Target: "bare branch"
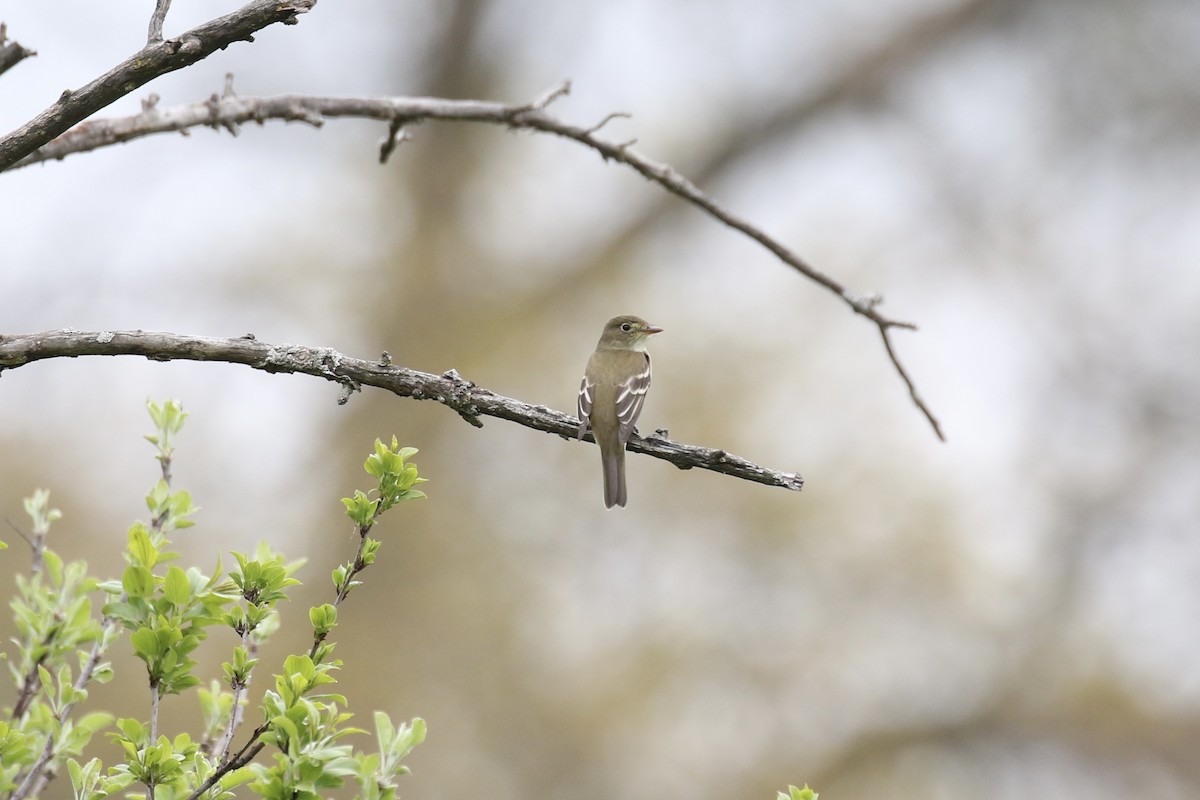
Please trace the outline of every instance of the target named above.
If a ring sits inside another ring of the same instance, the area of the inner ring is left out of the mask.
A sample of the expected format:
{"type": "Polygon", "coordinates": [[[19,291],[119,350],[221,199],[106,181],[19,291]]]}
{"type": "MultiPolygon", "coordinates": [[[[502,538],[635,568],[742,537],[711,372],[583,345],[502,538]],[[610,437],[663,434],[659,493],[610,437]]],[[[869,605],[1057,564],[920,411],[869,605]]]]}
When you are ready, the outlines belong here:
{"type": "Polygon", "coordinates": [[[588,133],[592,134],[596,133],[612,121],[619,118],[625,118],[627,119],[632,117],[631,113],[618,111],[609,113],[597,123],[591,127],[587,129],[588,133]]]}
{"type": "Polygon", "coordinates": [[[884,346],[888,356],[908,390],[912,401],[927,419],[939,440],[944,442],[945,438],[939,422],[917,391],[914,383],[901,363],[893,348],[888,328],[881,326],[880,331],[884,346]]]}
{"type": "MultiPolygon", "coordinates": [[[[473,424],[482,425],[480,417],[492,416],[574,441],[580,422],[574,417],[540,405],[532,405],[485,390],[450,371],[440,376],[375,361],[352,358],[328,348],[315,348],[296,345],[271,345],[248,335],[231,339],[188,336],[170,333],[133,331],[84,332],[65,329],[31,334],[0,336],[0,373],[38,360],[93,355],[139,355],[155,361],[185,360],[236,363],[269,372],[302,373],[346,385],[368,385],[388,390],[399,396],[442,403],[473,424]]],[[[667,460],[682,469],[700,468],[767,485],[799,491],[805,483],[800,475],[766,468],[721,450],[677,443],[657,434],[646,438],[633,436],[627,450],[667,460]]]]}
{"type": "Polygon", "coordinates": [[[20,128],[0,138],[0,171],[6,170],[26,156],[99,110],[157,77],[188,66],[237,41],[252,41],[254,33],[274,23],[295,24],[299,15],[311,9],[317,0],[253,0],[239,10],[202,24],[176,38],[151,44],[80,89],[64,91],[58,101],[20,128]]]}
{"type": "Polygon", "coordinates": [[[386,163],[394,151],[398,144],[404,141],[408,141],[411,137],[404,129],[405,123],[400,120],[394,120],[390,122],[387,136],[380,146],[379,160],[381,164],[386,163]]]}
{"type": "Polygon", "coordinates": [[[557,99],[570,93],[571,87],[570,81],[563,81],[563,82],[551,88],[536,98],[525,108],[529,110],[541,111],[557,99]]]}
{"type": "Polygon", "coordinates": [[[530,104],[514,105],[483,101],[416,97],[330,97],[291,95],[257,98],[213,95],[208,101],[164,110],[150,109],[132,117],[86,122],[32,153],[15,166],[24,166],[156,133],[182,131],[201,125],[236,133],[240,124],[251,121],[261,124],[271,118],[320,126],[325,118],[350,117],[375,119],[388,122],[389,130],[378,155],[385,162],[412,124],[431,119],[482,122],[503,125],[515,129],[530,129],[571,139],[598,152],[605,159],[622,163],[731,228],[753,239],[789,266],[841,298],[856,313],[868,319],[878,327],[889,356],[919,410],[925,415],[939,439],[945,440],[937,420],[915,391],[913,384],[891,346],[888,336],[889,328],[917,329],[913,323],[892,319],[879,312],[882,296],[858,297],[751,222],[729,211],[669,165],[653,161],[631,148],[636,140],[615,143],[598,138],[596,134],[610,119],[624,114],[611,114],[596,125],[586,128],[568,124],[546,113],[544,107],[569,91],[569,83],[563,83],[542,94],[530,104]]]}
{"type": "Polygon", "coordinates": [[[15,41],[8,41],[6,25],[0,21],[0,74],[2,74],[26,58],[37,55],[36,51],[27,48],[15,41]]]}
{"type": "Polygon", "coordinates": [[[6,518],[5,521],[13,531],[25,541],[32,549],[37,548],[33,540],[19,526],[10,519],[6,518]]]}
{"type": "Polygon", "coordinates": [[[163,41],[163,28],[165,23],[165,19],[170,6],[171,0],[156,0],[155,10],[152,15],[148,29],[147,46],[163,41]]]}

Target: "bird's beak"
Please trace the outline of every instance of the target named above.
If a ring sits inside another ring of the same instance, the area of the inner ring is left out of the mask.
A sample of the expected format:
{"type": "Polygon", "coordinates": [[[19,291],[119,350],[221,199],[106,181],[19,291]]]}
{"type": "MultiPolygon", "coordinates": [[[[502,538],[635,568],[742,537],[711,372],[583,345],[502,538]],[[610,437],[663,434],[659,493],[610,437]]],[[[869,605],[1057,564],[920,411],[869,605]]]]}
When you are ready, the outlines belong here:
{"type": "Polygon", "coordinates": [[[643,333],[647,334],[647,335],[656,333],[663,332],[663,328],[651,325],[649,325],[643,329],[643,333]]]}

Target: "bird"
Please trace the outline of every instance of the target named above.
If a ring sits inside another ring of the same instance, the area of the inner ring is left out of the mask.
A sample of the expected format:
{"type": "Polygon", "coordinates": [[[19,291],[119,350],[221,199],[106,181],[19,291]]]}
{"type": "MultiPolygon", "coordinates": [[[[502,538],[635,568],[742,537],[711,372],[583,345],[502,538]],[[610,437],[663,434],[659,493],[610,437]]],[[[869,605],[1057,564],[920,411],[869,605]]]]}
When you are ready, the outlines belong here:
{"type": "Polygon", "coordinates": [[[649,336],[664,331],[636,316],[626,315],[612,318],[605,324],[595,350],[589,359],[578,394],[579,440],[590,428],[601,453],[605,507],[626,506],[625,447],[633,432],[651,382],[651,361],[645,345],[649,336]]]}

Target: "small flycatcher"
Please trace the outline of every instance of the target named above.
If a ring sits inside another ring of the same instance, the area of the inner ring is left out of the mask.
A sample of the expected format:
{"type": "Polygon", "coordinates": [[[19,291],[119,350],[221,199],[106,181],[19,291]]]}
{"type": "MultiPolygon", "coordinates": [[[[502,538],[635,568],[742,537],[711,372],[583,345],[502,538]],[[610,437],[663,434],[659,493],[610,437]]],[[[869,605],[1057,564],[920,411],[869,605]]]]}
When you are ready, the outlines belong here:
{"type": "Polygon", "coordinates": [[[589,359],[579,392],[578,403],[579,427],[578,438],[582,439],[589,426],[600,449],[603,469],[605,507],[625,506],[627,501],[625,474],[625,447],[633,432],[651,381],[651,361],[645,345],[648,337],[663,330],[635,316],[620,316],[607,321],[595,351],[589,359]]]}

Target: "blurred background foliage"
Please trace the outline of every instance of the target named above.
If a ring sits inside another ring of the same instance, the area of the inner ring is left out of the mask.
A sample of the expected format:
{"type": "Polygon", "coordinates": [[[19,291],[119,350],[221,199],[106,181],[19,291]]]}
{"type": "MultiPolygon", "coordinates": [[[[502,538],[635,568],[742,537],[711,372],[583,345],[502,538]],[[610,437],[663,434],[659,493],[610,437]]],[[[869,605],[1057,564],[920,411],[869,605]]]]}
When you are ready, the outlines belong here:
{"type": "MultiPolygon", "coordinates": [[[[204,99],[233,71],[239,93],[398,94],[527,101],[566,77],[575,90],[550,110],[580,124],[628,111],[607,133],[674,167],[856,291],[884,293],[889,314],[921,324],[897,346],[950,438],[940,445],[908,400],[871,327],[763,251],[634,175],[571,143],[466,124],[424,124],[383,168],[375,162],[383,126],[356,121],[155,138],[4,175],[0,203],[2,330],[141,328],[320,345],[437,373],[450,368],[500,393],[572,412],[578,377],[604,319],[634,312],[667,329],[653,341],[657,375],[642,425],[806,475],[801,495],[631,456],[629,509],[605,512],[596,450],[493,420],[477,431],[444,408],[368,391],[339,408],[335,385],[230,366],[107,359],[37,363],[0,380],[0,515],[20,523],[22,497],[45,485],[64,512],[52,545],[115,576],[120,543],[156,473],[143,415],[146,398],[179,397],[192,414],[176,455],[176,480],[203,508],[180,544],[187,558],[211,567],[217,550],[251,550],[259,539],[308,562],[276,653],[303,646],[307,606],[330,598],[329,572],[356,544],[337,499],[365,482],[359,468],[376,436],[415,446],[430,498],[386,519],[381,557],[343,609],[337,635],[351,707],[427,718],[431,736],[411,757],[406,797],[762,798],[806,780],[826,797],[1089,798],[1101,793],[1189,799],[1200,793],[1198,659],[1200,471],[1200,273],[1199,6],[1187,0],[712,0],[571,4],[537,0],[324,1],[296,27],[277,27],[149,87],[168,105],[204,99]]],[[[9,3],[9,34],[40,54],[0,78],[0,123],[9,130],[141,46],[152,3],[9,3]]],[[[199,1],[172,7],[167,35],[231,9],[231,2],[199,1]]],[[[133,678],[94,692],[94,703],[141,708],[146,688],[133,678]]],[[[198,711],[167,699],[163,710],[176,725],[197,726],[198,711]]],[[[15,547],[0,562],[4,586],[24,563],[15,547]]],[[[114,658],[139,675],[126,644],[114,658]]],[[[108,110],[134,114],[138,96],[108,110]]]]}

